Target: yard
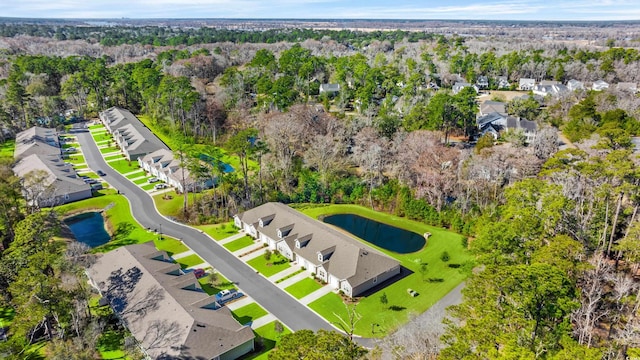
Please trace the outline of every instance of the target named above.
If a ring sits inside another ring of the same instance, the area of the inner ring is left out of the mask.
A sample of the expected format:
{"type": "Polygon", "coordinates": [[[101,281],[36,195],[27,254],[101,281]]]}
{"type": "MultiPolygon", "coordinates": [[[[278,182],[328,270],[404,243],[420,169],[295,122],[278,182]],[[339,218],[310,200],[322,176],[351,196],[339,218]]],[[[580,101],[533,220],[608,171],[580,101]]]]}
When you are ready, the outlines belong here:
{"type": "MultiPolygon", "coordinates": [[[[382,337],[408,321],[410,316],[424,312],[464,280],[472,267],[472,258],[463,246],[461,235],[445,230],[407,219],[384,213],[376,212],[367,208],[355,205],[341,205],[315,206],[297,206],[302,212],[314,218],[323,215],[346,213],[355,214],[421,234],[428,232],[432,234],[429,238],[428,243],[422,250],[407,254],[394,253],[367,243],[369,245],[400,261],[402,266],[408,270],[408,275],[370,295],[358,299],[357,311],[362,315],[362,320],[357,324],[356,335],[382,337]],[[441,260],[441,254],[448,252],[450,259],[446,262],[441,260]],[[408,295],[407,289],[414,289],[419,295],[415,297],[408,295]],[[383,293],[387,296],[388,303],[383,305],[380,300],[383,293]],[[372,324],[377,324],[372,330],[372,324]]],[[[346,314],[345,306],[339,295],[331,293],[313,302],[309,306],[331,322],[338,321],[333,312],[346,314]]]]}
{"type": "Polygon", "coordinates": [[[197,265],[204,263],[204,260],[201,258],[196,254],[192,254],[192,255],[187,256],[176,260],[180,265],[182,269],[188,268],[197,265]]]}
{"type": "Polygon", "coordinates": [[[87,128],[90,130],[100,129],[105,127],[101,124],[95,124],[90,126],[87,128]]]}
{"type": "Polygon", "coordinates": [[[268,314],[266,310],[265,310],[256,303],[252,303],[232,311],[233,316],[239,323],[243,325],[268,314]]]}
{"type": "Polygon", "coordinates": [[[265,260],[265,256],[261,255],[255,258],[246,262],[255,269],[262,274],[267,277],[271,276],[290,267],[289,260],[283,256],[279,254],[273,254],[269,260],[265,260]]]}
{"type": "Polygon", "coordinates": [[[81,154],[70,154],[72,155],[67,155],[65,159],[64,157],[64,161],[73,164],[80,164],[85,163],[85,160],[83,155],[81,154]]]}
{"type": "Polygon", "coordinates": [[[122,158],[122,156],[121,154],[117,154],[115,155],[110,155],[103,158],[106,160],[106,161],[120,159],[122,158]]]}
{"type": "Polygon", "coordinates": [[[123,159],[107,163],[115,170],[122,174],[125,174],[140,169],[139,165],[137,161],[130,161],[124,158],[123,159]]]}
{"type": "Polygon", "coordinates": [[[229,250],[229,251],[234,252],[243,248],[250,246],[254,244],[254,239],[249,236],[245,236],[241,238],[230,242],[223,245],[223,246],[229,250]]]}
{"type": "MultiPolygon", "coordinates": [[[[233,222],[234,221],[230,221],[225,223],[210,225],[200,225],[195,227],[203,231],[216,240],[222,240],[238,233],[238,229],[234,227],[233,222]]],[[[156,200],[156,204],[158,207],[158,203],[156,200]]],[[[155,197],[161,196],[160,194],[155,197]]]]}
{"type": "Polygon", "coordinates": [[[256,337],[256,343],[262,346],[258,351],[260,351],[242,358],[244,360],[268,360],[268,354],[277,344],[282,336],[292,332],[282,324],[282,332],[280,333],[277,332],[275,326],[275,321],[254,330],[256,337]]]}
{"type": "Polygon", "coordinates": [[[300,299],[323,287],[317,281],[311,278],[304,278],[304,279],[285,288],[285,290],[292,295],[297,299],[300,299]]]}
{"type": "Polygon", "coordinates": [[[110,134],[105,130],[105,131],[94,132],[93,131],[92,136],[96,142],[106,141],[107,140],[111,140],[112,138],[110,134]]]}
{"type": "Polygon", "coordinates": [[[141,171],[131,174],[127,175],[126,178],[129,179],[133,179],[138,177],[145,176],[145,172],[143,170],[139,170],[141,171]]]}
{"type": "Polygon", "coordinates": [[[218,273],[218,282],[214,285],[209,284],[208,276],[203,277],[198,280],[203,290],[209,295],[214,295],[222,290],[229,289],[236,289],[235,285],[224,277],[222,274],[218,273]]]}
{"type": "Polygon", "coordinates": [[[116,146],[112,146],[108,147],[100,148],[99,151],[103,154],[115,152],[119,152],[120,150],[121,149],[116,146]]]}

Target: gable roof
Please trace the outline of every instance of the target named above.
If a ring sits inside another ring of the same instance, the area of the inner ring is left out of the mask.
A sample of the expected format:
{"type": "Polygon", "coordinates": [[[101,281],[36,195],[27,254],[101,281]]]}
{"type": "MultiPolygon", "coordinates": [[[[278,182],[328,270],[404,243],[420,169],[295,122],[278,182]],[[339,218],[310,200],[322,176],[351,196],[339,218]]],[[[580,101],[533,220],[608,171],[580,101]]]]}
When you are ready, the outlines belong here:
{"type": "Polygon", "coordinates": [[[29,173],[33,171],[42,171],[47,174],[44,183],[45,188],[51,186],[52,196],[61,196],[86,190],[90,191],[91,187],[78,178],[75,170],[72,165],[66,163],[58,156],[49,156],[36,154],[32,154],[23,158],[16,163],[13,168],[14,173],[19,177],[23,178],[29,173]]]}
{"type": "Polygon", "coordinates": [[[291,226],[290,230],[284,239],[294,253],[317,265],[322,265],[334,276],[341,280],[347,280],[351,286],[355,287],[389,270],[399,266],[399,262],[344,233],[339,231],[328,225],[305,215],[281,203],[269,202],[238,215],[242,222],[254,225],[257,230],[275,240],[279,238],[276,230],[291,226]],[[273,218],[264,226],[259,228],[259,221],[263,218],[273,218]],[[295,239],[300,239],[303,244],[299,249],[295,247],[295,239]],[[318,253],[323,254],[322,262],[318,258],[318,253]],[[325,254],[330,254],[329,259],[324,258],[325,254]]]}
{"type": "Polygon", "coordinates": [[[240,325],[233,317],[226,306],[214,311],[212,307],[215,297],[205,294],[193,273],[181,274],[178,264],[167,262],[168,258],[166,252],[156,250],[152,242],[126,246],[104,253],[87,272],[114,309],[124,321],[131,332],[142,345],[151,358],[187,356],[194,358],[215,358],[253,339],[254,335],[250,327],[240,325]],[[158,327],[163,327],[166,333],[158,334],[158,327]]]}
{"type": "Polygon", "coordinates": [[[40,127],[32,127],[17,134],[14,153],[14,158],[19,159],[33,154],[48,155],[58,155],[61,153],[57,130],[53,129],[40,127]]]}
{"type": "Polygon", "coordinates": [[[480,116],[492,113],[494,112],[502,114],[506,114],[506,103],[503,102],[487,100],[480,104],[480,116]]]}

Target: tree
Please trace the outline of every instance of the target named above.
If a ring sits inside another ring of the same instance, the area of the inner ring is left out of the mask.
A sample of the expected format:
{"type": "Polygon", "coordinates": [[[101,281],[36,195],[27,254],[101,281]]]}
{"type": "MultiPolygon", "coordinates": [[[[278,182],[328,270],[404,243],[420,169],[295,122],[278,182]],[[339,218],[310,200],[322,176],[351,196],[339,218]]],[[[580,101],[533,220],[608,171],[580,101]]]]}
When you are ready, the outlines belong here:
{"type": "Polygon", "coordinates": [[[257,137],[257,130],[252,128],[248,129],[242,130],[229,138],[226,145],[228,150],[238,156],[240,160],[241,169],[244,181],[244,198],[247,202],[251,199],[248,178],[249,173],[248,162],[248,156],[252,145],[252,141],[257,137]]]}
{"type": "Polygon", "coordinates": [[[388,300],[387,296],[385,292],[383,292],[383,293],[380,297],[380,301],[383,306],[386,306],[388,304],[388,300]]]}
{"type": "Polygon", "coordinates": [[[269,353],[269,360],[307,359],[328,360],[352,360],[361,359],[367,352],[365,349],[351,341],[346,337],[339,333],[334,331],[320,330],[315,334],[310,330],[300,330],[291,334],[283,335],[276,348],[269,353]]]}

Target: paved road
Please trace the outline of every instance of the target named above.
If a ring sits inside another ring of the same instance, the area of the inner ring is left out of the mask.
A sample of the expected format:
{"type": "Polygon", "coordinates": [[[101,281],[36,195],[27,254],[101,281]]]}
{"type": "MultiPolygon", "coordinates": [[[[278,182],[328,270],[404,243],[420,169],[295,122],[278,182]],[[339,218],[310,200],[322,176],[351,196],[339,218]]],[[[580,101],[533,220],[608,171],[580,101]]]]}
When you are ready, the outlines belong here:
{"type": "MultiPolygon", "coordinates": [[[[77,132],[76,134],[87,164],[95,171],[102,170],[107,174],[105,180],[127,197],[130,203],[133,215],[142,226],[153,229],[161,229],[162,233],[180,239],[206,261],[211,264],[231,281],[236,282],[239,287],[268,311],[293,330],[309,329],[314,330],[325,329],[334,330],[330,324],[293,298],[282,293],[282,291],[247,265],[228,252],[221,246],[196,229],[170,221],[158,213],[154,205],[153,200],[147,193],[107,165],[91,136],[90,132],[77,132]]],[[[367,339],[362,339],[362,343],[368,343],[367,339]]]]}

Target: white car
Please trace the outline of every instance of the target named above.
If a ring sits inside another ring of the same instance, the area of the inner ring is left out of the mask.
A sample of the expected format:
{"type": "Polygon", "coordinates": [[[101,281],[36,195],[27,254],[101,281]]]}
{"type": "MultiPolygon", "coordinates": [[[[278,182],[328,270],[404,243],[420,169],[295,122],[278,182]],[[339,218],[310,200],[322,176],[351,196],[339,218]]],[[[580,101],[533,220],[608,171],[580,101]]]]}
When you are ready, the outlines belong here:
{"type": "Polygon", "coordinates": [[[154,183],[159,181],[160,180],[156,177],[153,177],[148,179],[148,183],[154,183]]]}
{"type": "Polygon", "coordinates": [[[159,183],[161,184],[157,184],[153,187],[157,190],[164,189],[168,187],[168,185],[164,183],[159,183]]]}

